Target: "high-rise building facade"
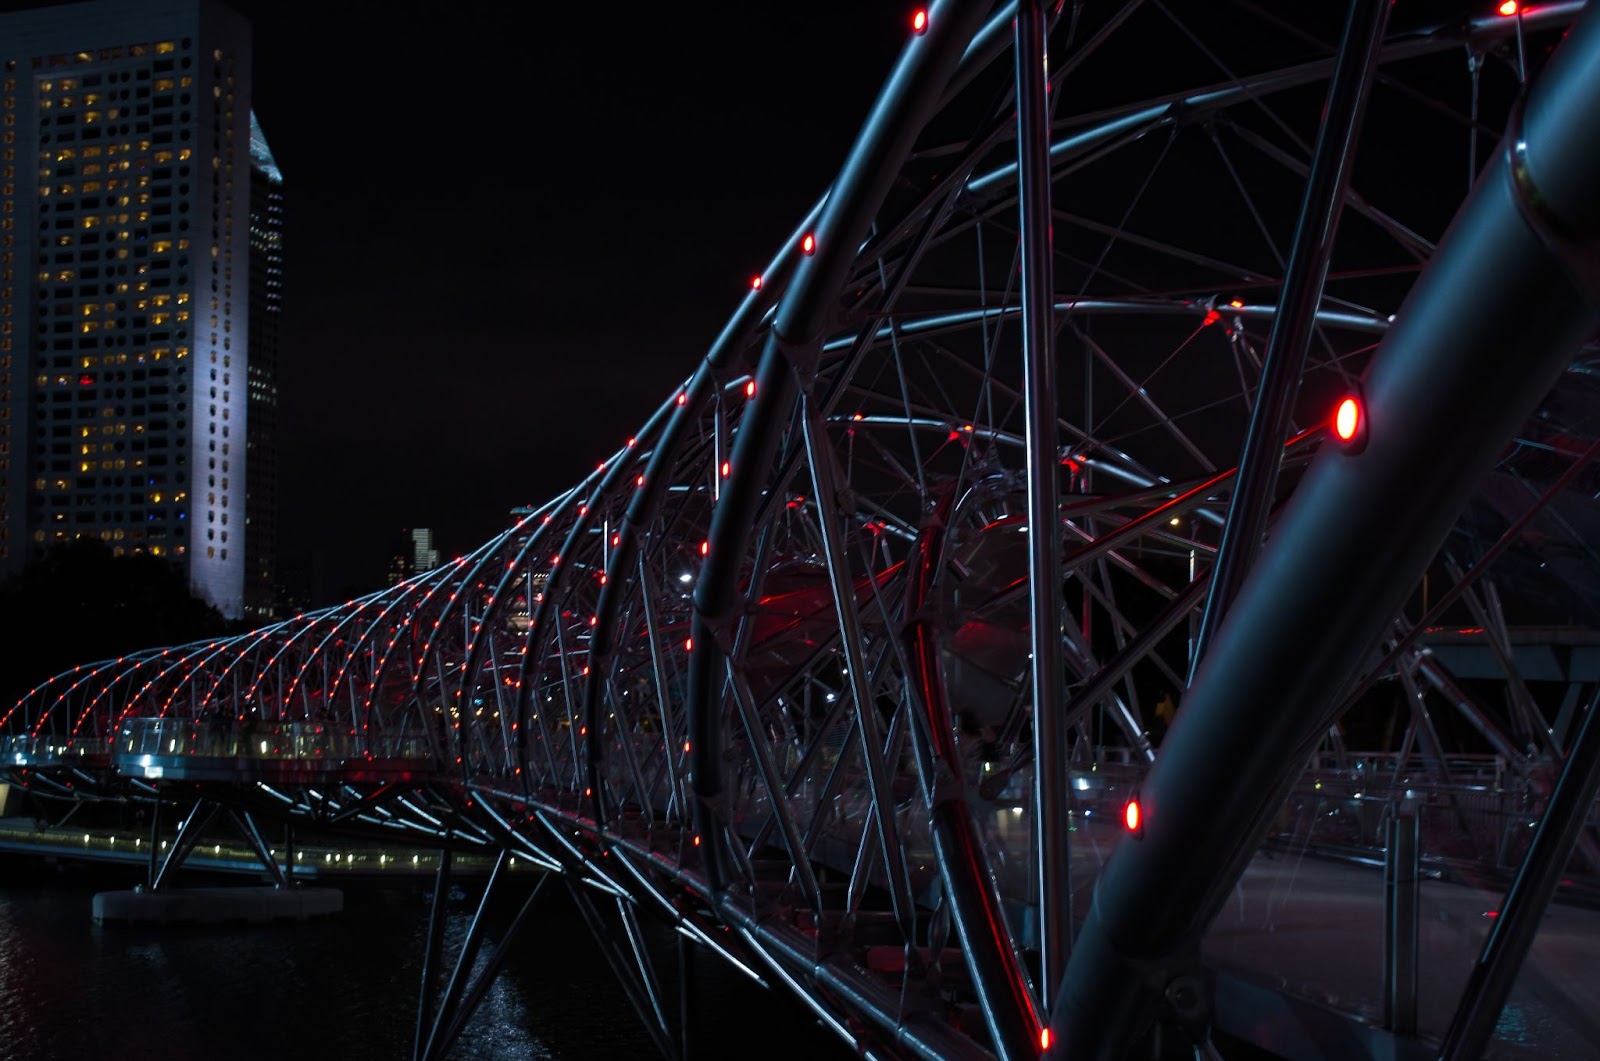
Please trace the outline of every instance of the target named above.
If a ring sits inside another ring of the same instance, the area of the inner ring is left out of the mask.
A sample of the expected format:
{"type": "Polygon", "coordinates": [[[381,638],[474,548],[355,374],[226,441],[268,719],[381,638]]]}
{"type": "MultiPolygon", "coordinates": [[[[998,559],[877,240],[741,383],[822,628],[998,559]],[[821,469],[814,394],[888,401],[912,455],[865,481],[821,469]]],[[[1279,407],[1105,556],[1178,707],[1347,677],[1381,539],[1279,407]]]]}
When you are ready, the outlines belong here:
{"type": "Polygon", "coordinates": [[[275,618],[278,595],[278,373],[279,327],[282,312],[284,200],[282,176],[253,114],[251,126],[249,307],[247,365],[247,407],[246,514],[244,610],[248,619],[259,622],[275,618]]]}
{"type": "Polygon", "coordinates": [[[395,585],[409,578],[433,569],[438,565],[440,558],[439,550],[433,546],[433,531],[429,528],[408,528],[402,532],[400,546],[391,559],[388,580],[390,585],[395,585]]]}
{"type": "Polygon", "coordinates": [[[270,453],[252,453],[251,416],[275,424],[277,284],[281,281],[282,182],[251,111],[252,38],[247,20],[216,0],[96,0],[0,14],[0,573],[12,572],[55,543],[92,535],[119,552],[165,556],[186,574],[193,592],[233,619],[256,609],[263,568],[251,545],[251,520],[275,508],[270,453]],[[257,332],[264,343],[263,376],[254,373],[257,332]],[[266,467],[264,483],[251,483],[252,466],[266,467]]]}

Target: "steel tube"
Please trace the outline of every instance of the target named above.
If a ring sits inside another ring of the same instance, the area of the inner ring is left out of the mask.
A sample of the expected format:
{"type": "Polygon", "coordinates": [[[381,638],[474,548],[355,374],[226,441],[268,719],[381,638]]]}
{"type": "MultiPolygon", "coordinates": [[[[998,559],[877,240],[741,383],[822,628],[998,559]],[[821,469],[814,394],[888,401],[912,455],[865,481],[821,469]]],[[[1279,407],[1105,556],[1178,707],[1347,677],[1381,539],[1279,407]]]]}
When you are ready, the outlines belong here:
{"type": "Polygon", "coordinates": [[[1238,473],[1192,655],[1190,679],[1258,553],[1276,491],[1283,447],[1295,404],[1350,177],[1366,101],[1374,75],[1392,0],[1355,0],[1351,4],[1326,101],[1280,297],[1279,310],[1273,318],[1261,383],[1248,425],[1238,473]]]}
{"type": "Polygon", "coordinates": [[[1388,820],[1385,868],[1384,967],[1384,1027],[1405,1036],[1415,1034],[1417,1026],[1419,911],[1419,821],[1414,812],[1394,815],[1388,820]]]}
{"type": "Polygon", "coordinates": [[[1063,653],[1061,637],[1060,542],[1056,382],[1053,349],[1051,206],[1048,104],[1046,96],[1047,46],[1044,13],[1038,0],[1021,0],[1014,25],[1019,180],[1022,340],[1025,418],[1033,726],[1035,754],[1033,831],[1037,875],[1041,998],[1050,998],[1070,950],[1071,900],[1069,852],[1066,725],[1062,715],[1063,653]]]}

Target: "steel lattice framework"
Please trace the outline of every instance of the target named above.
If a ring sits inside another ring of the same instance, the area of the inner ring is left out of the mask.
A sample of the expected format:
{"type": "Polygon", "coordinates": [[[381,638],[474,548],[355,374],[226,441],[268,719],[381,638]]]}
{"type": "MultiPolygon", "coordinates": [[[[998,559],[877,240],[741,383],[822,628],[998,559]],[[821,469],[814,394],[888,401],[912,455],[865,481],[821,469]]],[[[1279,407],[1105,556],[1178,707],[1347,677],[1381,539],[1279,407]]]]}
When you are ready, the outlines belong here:
{"type": "MultiPolygon", "coordinates": [[[[609,894],[629,929],[649,914],[803,1000],[851,1046],[875,1056],[1120,1058],[1154,1021],[1214,1051],[1212,1030],[1277,1046],[1278,1010],[1241,987],[1251,971],[1217,960],[1210,928],[1260,851],[1328,837],[1328,791],[1376,808],[1381,824],[1421,820],[1424,853],[1510,869],[1500,926],[1442,1018],[1347,1014],[1344,1051],[1481,1055],[1572,850],[1571,878],[1600,873],[1592,814],[1600,738],[1584,674],[1567,671],[1555,704],[1517,664],[1517,629],[1558,613],[1568,643],[1590,645],[1600,622],[1594,467],[1600,403],[1594,374],[1600,173],[1600,15],[1571,2],[1416,26],[1382,0],[1355,0],[1347,14],[1218,6],[1191,13],[1154,0],[1117,5],[936,3],[919,21],[837,178],[776,254],[681,387],[596,471],[470,554],[394,588],[230,638],[89,664],[45,682],[3,716],[12,776],[40,793],[97,790],[154,799],[198,785],[243,809],[518,857],[609,894]],[[1500,663],[1501,702],[1450,668],[1447,630],[1465,627],[1500,663]],[[1374,702],[1396,720],[1386,758],[1350,750],[1374,702]],[[1508,847],[1485,807],[1492,796],[1541,824],[1508,847]],[[1329,415],[1342,395],[1358,396],[1364,423],[1348,444],[1331,436],[1329,415]],[[1477,741],[1478,759],[1446,748],[1452,727],[1477,741]],[[1133,831],[1116,821],[1130,800],[1144,813],[1133,831]],[[1163,689],[1182,707],[1156,721],[1163,689]]],[[[665,1055],[679,1052],[656,976],[631,933],[616,945],[623,979],[665,1055]]],[[[453,983],[437,1010],[425,989],[418,1056],[444,1052],[477,998],[453,983]]],[[[1380,850],[1382,828],[1367,822],[1341,840],[1380,850]]]]}

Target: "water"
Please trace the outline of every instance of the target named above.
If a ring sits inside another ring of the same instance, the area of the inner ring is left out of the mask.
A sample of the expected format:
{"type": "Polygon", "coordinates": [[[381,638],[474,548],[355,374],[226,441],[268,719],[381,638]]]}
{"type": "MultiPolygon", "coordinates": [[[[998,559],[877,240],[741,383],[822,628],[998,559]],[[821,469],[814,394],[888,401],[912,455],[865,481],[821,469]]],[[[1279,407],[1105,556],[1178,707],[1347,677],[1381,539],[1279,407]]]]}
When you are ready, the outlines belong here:
{"type": "MultiPolygon", "coordinates": [[[[97,926],[89,916],[95,891],[128,887],[134,879],[103,869],[58,871],[35,859],[0,857],[0,1061],[286,1061],[410,1058],[428,912],[426,885],[349,886],[342,915],[310,922],[247,926],[97,926]]],[[[520,943],[450,1054],[451,1061],[590,1061],[661,1056],[592,939],[572,899],[553,880],[524,928],[520,943]]],[[[761,988],[700,950],[692,959],[691,1059],[792,1058],[835,1061],[854,1055],[814,1023],[796,1001],[761,988]]],[[[649,921],[647,936],[671,1008],[678,1006],[676,949],[670,931],[649,921]]],[[[445,953],[451,960],[475,909],[476,895],[465,895],[448,914],[445,953]]]]}

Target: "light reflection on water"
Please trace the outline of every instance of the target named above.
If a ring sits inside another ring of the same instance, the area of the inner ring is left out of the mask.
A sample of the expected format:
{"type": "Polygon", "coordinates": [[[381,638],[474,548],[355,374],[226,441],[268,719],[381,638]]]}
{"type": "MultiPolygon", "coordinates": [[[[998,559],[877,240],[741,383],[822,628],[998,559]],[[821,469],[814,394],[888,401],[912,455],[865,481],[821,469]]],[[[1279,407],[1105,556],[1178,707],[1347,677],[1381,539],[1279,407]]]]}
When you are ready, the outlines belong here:
{"type": "MultiPolygon", "coordinates": [[[[94,891],[130,886],[127,880],[39,874],[36,868],[0,858],[0,1061],[258,1061],[410,1058],[427,916],[426,898],[421,888],[346,888],[343,914],[307,923],[178,927],[96,926],[89,915],[94,891]]],[[[520,944],[449,1055],[452,1061],[581,1061],[659,1056],[567,896],[552,881],[546,904],[531,914],[520,944]]],[[[748,1034],[760,1035],[764,1058],[803,1057],[826,1061],[847,1056],[840,1044],[809,1025],[792,1002],[761,991],[703,955],[695,963],[699,1036],[693,1058],[749,1057],[748,1034]]],[[[465,934],[476,900],[454,904],[447,923],[444,976],[465,934]]],[[[664,979],[676,976],[669,935],[663,929],[656,970],[664,979]]],[[[670,983],[666,1005],[678,1005],[670,983]]]]}

